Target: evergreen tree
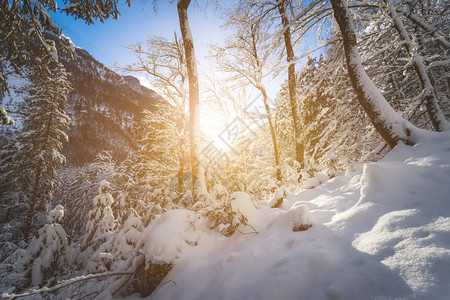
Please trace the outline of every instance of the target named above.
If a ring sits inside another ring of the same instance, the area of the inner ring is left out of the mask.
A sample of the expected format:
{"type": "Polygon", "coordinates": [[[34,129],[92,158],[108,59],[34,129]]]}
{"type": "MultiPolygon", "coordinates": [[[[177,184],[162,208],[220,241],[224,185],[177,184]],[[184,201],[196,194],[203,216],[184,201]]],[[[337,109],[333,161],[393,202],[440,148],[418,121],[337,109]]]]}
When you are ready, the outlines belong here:
{"type": "Polygon", "coordinates": [[[58,205],[47,215],[48,224],[45,224],[39,231],[39,237],[31,243],[17,267],[16,273],[11,275],[15,279],[25,279],[28,284],[31,278],[31,286],[37,286],[48,281],[52,278],[57,279],[57,276],[62,274],[65,270],[68,259],[68,242],[65,231],[59,223],[64,215],[64,206],[58,205]]]}
{"type": "Polygon", "coordinates": [[[80,249],[83,251],[90,247],[94,249],[97,247],[107,239],[107,232],[111,232],[114,228],[114,218],[111,206],[113,204],[114,200],[109,191],[110,187],[110,183],[105,180],[102,180],[99,185],[98,194],[93,200],[93,209],[89,211],[89,220],[86,226],[86,232],[80,249]]]}
{"type": "Polygon", "coordinates": [[[32,68],[30,76],[31,84],[28,88],[30,96],[27,100],[28,110],[23,122],[23,130],[0,154],[0,166],[1,172],[0,179],[2,191],[1,199],[3,204],[12,204],[29,207],[26,225],[24,231],[24,237],[27,241],[31,228],[36,208],[45,213],[47,204],[51,201],[54,189],[56,169],[65,163],[65,157],[61,154],[63,143],[68,141],[66,132],[69,128],[69,118],[65,111],[67,96],[71,89],[64,66],[59,64],[50,65],[51,60],[48,56],[45,60],[36,59],[36,66],[32,68]]]}

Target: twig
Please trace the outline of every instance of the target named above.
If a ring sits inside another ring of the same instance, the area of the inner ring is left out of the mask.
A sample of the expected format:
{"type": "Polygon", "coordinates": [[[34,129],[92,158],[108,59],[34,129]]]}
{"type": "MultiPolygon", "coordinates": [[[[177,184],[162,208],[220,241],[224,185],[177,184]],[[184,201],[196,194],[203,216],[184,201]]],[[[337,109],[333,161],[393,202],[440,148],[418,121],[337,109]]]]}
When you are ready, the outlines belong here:
{"type": "Polygon", "coordinates": [[[1,295],[1,299],[6,298],[12,299],[20,297],[24,297],[33,295],[41,293],[46,293],[54,291],[73,284],[79,282],[83,281],[102,277],[122,275],[131,275],[134,273],[130,272],[105,272],[107,273],[93,274],[89,274],[85,276],[76,277],[68,280],[67,281],[49,288],[50,287],[44,287],[40,289],[34,290],[30,292],[26,293],[18,294],[9,294],[5,293],[1,295]]]}

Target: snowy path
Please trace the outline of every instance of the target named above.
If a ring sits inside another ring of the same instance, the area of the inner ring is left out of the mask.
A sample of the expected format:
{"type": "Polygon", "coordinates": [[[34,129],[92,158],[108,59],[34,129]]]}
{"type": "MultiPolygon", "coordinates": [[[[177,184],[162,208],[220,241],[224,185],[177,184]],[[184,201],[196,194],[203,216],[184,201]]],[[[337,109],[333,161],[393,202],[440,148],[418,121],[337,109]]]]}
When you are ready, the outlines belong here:
{"type": "Polygon", "coordinates": [[[258,234],[235,234],[228,238],[198,228],[194,231],[186,230],[186,226],[194,216],[186,211],[177,211],[166,217],[160,225],[177,229],[165,235],[168,240],[175,239],[177,252],[172,254],[176,259],[177,263],[150,299],[450,299],[450,287],[450,173],[450,133],[425,135],[422,142],[413,148],[400,145],[380,162],[368,164],[361,170],[336,177],[313,189],[306,189],[287,197],[280,209],[262,208],[248,208],[246,212],[250,222],[257,230],[258,234]],[[293,232],[287,216],[292,206],[307,205],[315,221],[315,225],[307,231],[293,232]],[[196,246],[187,245],[186,240],[196,241],[196,246]]]}

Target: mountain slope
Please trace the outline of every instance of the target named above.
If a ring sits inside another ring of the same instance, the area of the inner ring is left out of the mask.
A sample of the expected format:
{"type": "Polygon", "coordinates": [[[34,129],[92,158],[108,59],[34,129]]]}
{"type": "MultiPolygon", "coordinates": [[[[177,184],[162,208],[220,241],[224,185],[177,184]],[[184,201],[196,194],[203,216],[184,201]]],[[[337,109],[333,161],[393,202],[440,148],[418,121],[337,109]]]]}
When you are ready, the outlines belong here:
{"type": "MultiPolygon", "coordinates": [[[[114,159],[124,159],[129,151],[136,149],[136,131],[144,110],[152,110],[157,102],[164,100],[155,92],[140,85],[138,79],[130,76],[121,76],[94,59],[87,51],[77,48],[73,54],[73,59],[63,56],[59,58],[70,74],[69,79],[74,90],[69,96],[69,107],[67,111],[71,119],[71,129],[68,133],[69,143],[64,146],[63,153],[66,157],[68,165],[80,166],[93,160],[100,151],[111,151],[114,159]]],[[[25,101],[26,95],[19,90],[30,83],[24,78],[12,73],[8,80],[11,92],[3,97],[0,102],[16,121],[15,125],[10,127],[2,126],[0,130],[0,145],[7,143],[21,127],[21,120],[26,107],[25,101]]]]}

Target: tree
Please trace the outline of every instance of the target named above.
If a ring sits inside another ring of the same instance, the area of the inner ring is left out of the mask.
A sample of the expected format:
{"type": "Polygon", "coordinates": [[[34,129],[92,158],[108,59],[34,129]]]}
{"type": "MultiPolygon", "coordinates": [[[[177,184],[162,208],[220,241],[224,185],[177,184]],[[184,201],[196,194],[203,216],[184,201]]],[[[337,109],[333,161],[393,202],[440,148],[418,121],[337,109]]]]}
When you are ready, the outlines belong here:
{"type": "MultiPolygon", "coordinates": [[[[289,99],[293,127],[295,152],[295,158],[299,164],[301,169],[304,165],[304,150],[301,123],[301,113],[297,99],[297,83],[295,67],[296,61],[292,39],[291,27],[293,23],[289,15],[289,12],[293,12],[293,9],[291,1],[280,0],[282,1],[248,1],[243,4],[245,6],[247,5],[253,8],[253,18],[259,20],[265,20],[265,22],[272,22],[278,18],[280,20],[278,29],[274,37],[274,43],[279,44],[283,44],[283,54],[286,58],[288,73],[289,99]],[[282,41],[279,41],[279,36],[282,36],[282,41]]],[[[310,4],[316,3],[316,1],[310,4]]]]}
{"type": "Polygon", "coordinates": [[[185,110],[187,98],[187,72],[182,42],[174,32],[174,40],[170,41],[161,37],[155,37],[147,38],[145,44],[140,43],[127,46],[138,61],[123,68],[129,72],[143,72],[151,79],[156,79],[151,82],[163,97],[170,102],[158,106],[154,112],[147,111],[144,120],[142,144],[141,154],[149,159],[139,160],[144,164],[148,164],[149,169],[170,171],[166,175],[177,177],[177,186],[180,197],[184,192],[184,172],[186,163],[185,146],[187,142],[186,119],[186,114],[185,110]],[[174,164],[178,167],[176,176],[173,171],[174,164]],[[152,162],[157,163],[157,169],[152,162]]]}
{"type": "Polygon", "coordinates": [[[57,2],[53,0],[38,0],[34,1],[28,0],[22,1],[2,1],[0,5],[0,17],[2,21],[0,25],[0,93],[8,89],[5,72],[7,64],[18,73],[23,66],[28,64],[33,61],[34,57],[44,57],[41,55],[50,55],[53,61],[57,63],[57,54],[55,42],[49,39],[47,34],[52,34],[59,37],[60,33],[59,29],[52,21],[47,11],[57,12],[57,2]]]}
{"type": "Polygon", "coordinates": [[[300,119],[301,115],[298,105],[296,92],[297,88],[296,84],[295,57],[291,38],[290,23],[288,16],[286,5],[286,1],[283,0],[278,2],[277,8],[281,19],[282,26],[282,30],[286,52],[286,59],[288,66],[288,72],[289,94],[290,103],[293,122],[295,142],[296,159],[300,164],[301,168],[304,167],[304,147],[302,143],[302,139],[301,132],[302,132],[300,119]]]}
{"type": "Polygon", "coordinates": [[[416,138],[415,134],[418,129],[395,112],[395,110],[391,107],[370,78],[368,76],[362,65],[360,56],[357,45],[356,33],[350,15],[348,5],[346,0],[331,0],[335,18],[339,26],[343,39],[345,55],[349,76],[354,90],[357,95],[359,103],[363,107],[375,128],[380,134],[388,146],[391,148],[395,147],[400,140],[409,145],[415,144],[416,138]]]}
{"type": "Polygon", "coordinates": [[[43,226],[39,231],[39,237],[30,244],[18,265],[16,272],[11,276],[15,279],[31,279],[31,286],[37,286],[61,274],[64,270],[68,261],[68,252],[69,248],[65,230],[59,223],[64,215],[64,207],[58,204],[53,210],[49,212],[47,217],[48,223],[43,226]]]}
{"type": "Polygon", "coordinates": [[[393,26],[398,33],[402,42],[405,51],[410,58],[410,61],[419,80],[423,93],[423,98],[431,121],[436,131],[443,131],[449,129],[450,127],[438,104],[438,102],[435,89],[427,72],[427,68],[424,63],[423,58],[418,51],[418,47],[412,40],[403,22],[397,12],[391,0],[383,0],[389,15],[392,19],[393,26]]]}
{"type": "Polygon", "coordinates": [[[21,203],[29,205],[27,220],[23,233],[26,241],[31,229],[36,208],[39,204],[38,210],[45,212],[47,204],[51,201],[54,188],[56,169],[65,163],[65,158],[61,153],[63,146],[63,142],[67,142],[68,138],[65,132],[69,129],[69,118],[65,111],[67,96],[71,89],[70,85],[67,79],[67,74],[62,64],[55,64],[49,68],[51,58],[47,57],[42,61],[37,57],[37,62],[30,75],[31,84],[28,89],[30,96],[27,101],[28,107],[28,112],[23,122],[23,131],[2,152],[1,156],[2,162],[0,167],[2,171],[1,180],[5,184],[2,195],[3,201],[10,203],[17,202],[13,199],[18,196],[21,203]]]}
{"type": "MultiPolygon", "coordinates": [[[[178,0],[177,7],[180,29],[183,41],[189,86],[189,123],[190,145],[190,159],[192,178],[192,193],[194,201],[198,199],[197,185],[203,181],[200,178],[200,167],[198,159],[198,148],[200,141],[200,114],[199,91],[198,74],[196,62],[193,37],[190,28],[187,10],[190,4],[191,0],[178,0]]],[[[202,187],[202,193],[206,193],[206,187],[202,187]]]]}
{"type": "MultiPolygon", "coordinates": [[[[187,134],[184,129],[185,119],[181,119],[184,115],[179,108],[165,103],[156,106],[156,110],[152,111],[145,111],[142,123],[143,136],[139,141],[140,147],[130,159],[130,165],[126,172],[133,178],[134,188],[140,189],[144,193],[143,189],[150,185],[169,190],[176,193],[180,199],[186,191],[184,182],[185,178],[184,170],[187,163],[185,146],[187,142],[187,134]]],[[[163,203],[162,199],[154,199],[164,206],[169,203],[163,203]]],[[[139,200],[143,196],[139,196],[134,200],[139,200]]]]}
{"type": "Polygon", "coordinates": [[[99,183],[98,194],[93,200],[93,209],[89,211],[89,219],[86,228],[86,232],[81,247],[82,252],[89,247],[95,249],[107,239],[107,233],[112,231],[114,228],[114,218],[111,206],[113,204],[114,200],[109,191],[110,187],[110,183],[105,180],[103,180],[99,183]]]}
{"type": "Polygon", "coordinates": [[[280,167],[278,146],[274,123],[272,119],[270,106],[266,88],[263,83],[263,80],[270,75],[275,78],[279,70],[271,65],[271,59],[273,59],[274,49],[271,45],[270,35],[267,32],[271,24],[263,24],[263,20],[259,19],[252,19],[248,10],[237,9],[231,12],[228,17],[227,26],[234,28],[233,36],[226,41],[224,47],[214,46],[215,56],[219,63],[220,68],[224,71],[229,73],[233,76],[229,80],[234,82],[239,87],[242,85],[251,85],[261,92],[272,141],[276,171],[276,177],[279,183],[282,179],[280,167]]]}

